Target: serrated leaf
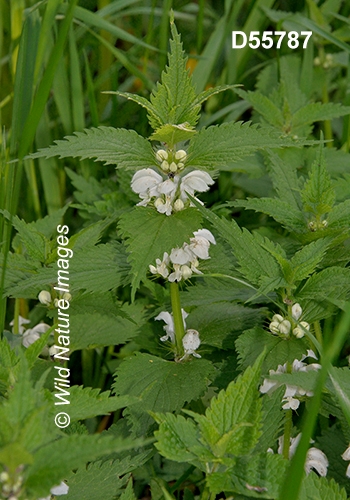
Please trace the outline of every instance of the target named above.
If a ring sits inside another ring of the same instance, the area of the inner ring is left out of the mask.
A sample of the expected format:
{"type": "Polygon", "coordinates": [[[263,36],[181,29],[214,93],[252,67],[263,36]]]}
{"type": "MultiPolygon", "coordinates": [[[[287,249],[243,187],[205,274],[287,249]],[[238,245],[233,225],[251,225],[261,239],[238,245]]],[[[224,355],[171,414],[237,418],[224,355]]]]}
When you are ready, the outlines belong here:
{"type": "Polygon", "coordinates": [[[285,419],[285,414],[282,408],[281,403],[285,391],[285,387],[277,388],[277,389],[270,394],[264,394],[262,398],[262,420],[261,435],[257,444],[254,450],[254,454],[260,452],[262,453],[267,452],[268,448],[274,446],[278,438],[283,432],[283,426],[285,419]]]}
{"type": "Polygon", "coordinates": [[[312,123],[317,121],[330,120],[334,118],[346,115],[350,113],[350,106],[343,106],[338,103],[324,103],[317,102],[308,104],[297,111],[293,115],[292,120],[292,124],[293,130],[297,131],[296,129],[312,123]]]}
{"type": "Polygon", "coordinates": [[[185,241],[189,242],[190,237],[193,237],[193,232],[199,229],[201,225],[202,218],[199,212],[195,209],[190,208],[173,214],[169,217],[158,213],[153,209],[145,207],[135,207],[132,211],[124,214],[120,219],[119,228],[123,237],[126,238],[126,244],[130,254],[129,258],[132,266],[132,292],[134,297],[137,288],[148,272],[149,265],[154,264],[157,258],[162,259],[164,251],[170,253],[173,247],[181,247],[185,241]]]}
{"type": "Polygon", "coordinates": [[[120,500],[137,500],[137,499],[134,492],[132,484],[132,479],[130,479],[127,486],[125,490],[120,497],[120,500]]]}
{"type": "Polygon", "coordinates": [[[341,488],[333,479],[329,480],[327,478],[318,476],[313,472],[305,477],[302,483],[300,492],[299,496],[299,500],[314,500],[315,498],[319,499],[336,500],[347,500],[347,495],[345,489],[341,488]]]}
{"type": "Polygon", "coordinates": [[[247,92],[240,89],[236,89],[235,92],[243,99],[244,99],[250,103],[258,113],[260,113],[266,121],[271,125],[282,130],[284,125],[284,117],[282,112],[274,102],[266,96],[257,91],[252,92],[251,90],[247,92]]]}
{"type": "Polygon", "coordinates": [[[298,142],[294,141],[289,138],[284,138],[278,133],[270,128],[259,127],[248,123],[239,122],[235,123],[231,122],[209,127],[205,129],[200,130],[198,134],[191,140],[188,152],[188,157],[186,165],[198,168],[219,169],[235,162],[259,150],[269,148],[278,148],[286,146],[299,146],[298,142]]]}
{"type": "Polygon", "coordinates": [[[169,413],[165,414],[153,414],[156,421],[160,424],[159,429],[154,433],[157,440],[155,445],[159,452],[165,457],[171,460],[181,462],[191,462],[197,460],[197,455],[193,452],[193,448],[197,448],[202,446],[199,441],[199,437],[197,428],[193,420],[187,419],[180,415],[175,416],[169,413]]]}
{"type": "Polygon", "coordinates": [[[141,397],[141,402],[130,407],[127,413],[131,415],[134,426],[138,425],[138,431],[144,434],[149,426],[153,423],[153,419],[146,413],[148,409],[155,412],[179,411],[185,403],[197,398],[203,394],[213,373],[214,368],[208,360],[200,359],[185,363],[176,363],[143,353],[137,353],[132,357],[123,361],[117,370],[116,377],[113,387],[117,395],[127,395],[141,397]]]}
{"type": "Polygon", "coordinates": [[[256,444],[261,434],[261,400],[258,396],[258,384],[260,377],[261,366],[264,354],[259,357],[253,367],[248,367],[245,372],[234,381],[229,384],[226,390],[221,390],[217,397],[213,398],[209,407],[205,412],[205,416],[197,414],[195,418],[198,422],[200,431],[203,439],[210,447],[215,456],[222,457],[227,453],[237,456],[249,453],[256,444]]]}
{"type": "Polygon", "coordinates": [[[333,207],[327,218],[328,226],[331,228],[343,228],[348,229],[350,225],[350,199],[348,199],[343,202],[333,207]]]}
{"type": "Polygon", "coordinates": [[[78,468],[86,463],[104,455],[119,451],[123,451],[134,448],[142,444],[142,440],[129,439],[125,440],[121,439],[117,439],[109,436],[91,435],[71,435],[52,442],[49,445],[41,447],[35,454],[34,463],[28,468],[26,477],[25,486],[38,495],[47,495],[51,487],[60,483],[72,469],[78,468]]]}
{"type": "Polygon", "coordinates": [[[158,123],[160,127],[162,123],[162,119],[157,110],[153,104],[145,98],[141,96],[127,92],[113,91],[105,91],[102,93],[118,95],[127,99],[135,102],[146,109],[149,115],[149,119],[155,124],[158,123]]]}
{"type": "Polygon", "coordinates": [[[109,294],[96,294],[85,296],[72,303],[70,309],[71,351],[99,346],[120,345],[124,344],[137,335],[144,322],[143,308],[141,304],[122,304],[115,303],[109,294]]]}
{"type": "Polygon", "coordinates": [[[71,421],[84,420],[99,415],[104,415],[125,407],[138,401],[137,398],[130,396],[115,397],[110,395],[110,391],[101,392],[101,390],[88,387],[87,388],[80,386],[72,386],[69,390],[69,398],[70,402],[69,407],[69,414],[71,421]]]}
{"type": "Polygon", "coordinates": [[[186,59],[182,48],[182,44],[180,36],[173,21],[171,21],[171,28],[172,38],[170,42],[169,64],[162,73],[161,82],[157,84],[156,88],[152,93],[150,97],[151,102],[161,120],[155,118],[154,113],[149,113],[149,120],[153,130],[167,123],[179,125],[188,122],[190,126],[195,126],[199,118],[200,106],[191,107],[196,96],[195,92],[189,72],[186,67],[186,59]]]}
{"type": "Polygon", "coordinates": [[[7,210],[0,210],[0,212],[6,219],[10,220],[12,224],[17,231],[20,239],[28,255],[33,259],[42,262],[46,261],[46,239],[43,234],[39,233],[36,228],[32,225],[27,223],[22,219],[16,216],[11,216],[7,210]]]}
{"type": "Polygon", "coordinates": [[[279,455],[268,453],[258,454],[253,456],[238,458],[233,468],[228,470],[224,473],[214,473],[206,477],[208,487],[213,494],[218,494],[222,492],[231,492],[242,495],[242,498],[263,498],[275,500],[278,496],[281,485],[287,468],[288,462],[279,455]]]}
{"type": "Polygon", "coordinates": [[[266,348],[267,354],[263,364],[263,373],[267,373],[271,369],[276,370],[278,365],[287,362],[292,363],[296,359],[300,359],[307,352],[308,346],[303,339],[297,339],[293,336],[287,339],[283,339],[275,336],[271,333],[257,327],[246,331],[237,339],[235,344],[239,355],[240,365],[243,369],[254,363],[262,351],[266,348]]]}
{"type": "Polygon", "coordinates": [[[283,200],[275,198],[249,198],[246,200],[238,200],[229,204],[238,207],[244,207],[245,209],[249,209],[264,213],[270,216],[289,230],[297,232],[307,232],[307,225],[302,212],[283,200]]]}
{"type": "Polygon", "coordinates": [[[292,258],[290,262],[293,270],[293,281],[297,282],[302,280],[310,276],[315,270],[322,260],[331,242],[328,238],[321,238],[305,246],[295,254],[292,258]]]}
{"type": "Polygon", "coordinates": [[[119,168],[138,170],[139,169],[158,166],[150,142],[132,130],[116,129],[112,127],[101,126],[97,128],[85,129],[84,132],[77,132],[72,136],[68,136],[63,140],[59,140],[55,141],[56,145],[53,145],[48,148],[41,149],[28,157],[33,158],[37,158],[41,157],[48,158],[56,156],[60,158],[77,157],[84,159],[90,158],[96,161],[102,161],[105,165],[114,164],[119,168]]]}
{"type": "Polygon", "coordinates": [[[156,131],[150,136],[150,140],[163,142],[172,145],[182,141],[190,140],[197,131],[186,122],[180,125],[172,124],[166,124],[156,129],[156,131]]]}
{"type": "Polygon", "coordinates": [[[197,202],[198,209],[206,219],[210,221],[222,238],[228,242],[232,248],[232,251],[237,259],[240,267],[240,271],[250,283],[259,285],[262,278],[266,276],[275,279],[281,276],[280,266],[272,255],[266,249],[262,247],[260,243],[268,244],[267,239],[262,237],[257,234],[251,234],[246,228],[240,229],[234,220],[229,221],[219,217],[207,209],[201,206],[197,202]]]}
{"type": "MultiPolygon", "coordinates": [[[[293,163],[289,161],[287,162],[275,153],[270,150],[268,155],[269,159],[267,165],[274,187],[281,200],[293,206],[294,210],[301,211],[302,207],[300,192],[300,188],[296,169],[293,163]]],[[[285,155],[286,153],[294,150],[284,150],[285,155]]]]}
{"type": "Polygon", "coordinates": [[[334,190],[332,186],[329,173],[327,172],[323,149],[321,144],[317,158],[312,165],[309,175],[309,177],[305,184],[301,194],[305,211],[310,212],[317,217],[319,217],[331,211],[334,204],[335,196],[334,190]]]}

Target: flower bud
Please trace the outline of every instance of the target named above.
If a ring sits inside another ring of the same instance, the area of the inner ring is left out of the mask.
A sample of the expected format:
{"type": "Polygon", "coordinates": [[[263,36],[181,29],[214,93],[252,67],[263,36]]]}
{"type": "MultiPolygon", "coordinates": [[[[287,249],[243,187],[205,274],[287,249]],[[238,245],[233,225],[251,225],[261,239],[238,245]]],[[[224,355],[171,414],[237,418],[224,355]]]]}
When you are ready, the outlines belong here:
{"type": "Polygon", "coordinates": [[[182,170],[184,167],[184,163],[180,162],[177,164],[178,170],[182,170]]]}
{"type": "Polygon", "coordinates": [[[299,303],[295,303],[292,307],[292,318],[296,321],[298,321],[302,314],[302,309],[299,303]]]}
{"type": "Polygon", "coordinates": [[[279,314],[275,314],[272,319],[273,322],[277,322],[280,323],[284,320],[283,316],[282,316],[279,314]]]}
{"type": "Polygon", "coordinates": [[[173,173],[177,172],[178,168],[177,164],[175,162],[171,162],[170,166],[169,167],[170,171],[173,173]]]}
{"type": "Polygon", "coordinates": [[[72,298],[71,294],[67,292],[64,292],[62,296],[63,299],[67,301],[70,301],[72,298]]]}
{"type": "Polygon", "coordinates": [[[156,267],[152,265],[149,265],[149,269],[152,274],[157,274],[158,272],[156,267]]]}
{"type": "Polygon", "coordinates": [[[324,220],[322,220],[321,224],[322,228],[326,228],[328,226],[328,222],[325,218],[324,220]]]}
{"type": "Polygon", "coordinates": [[[161,162],[168,159],[168,153],[164,150],[161,149],[156,152],[156,157],[159,162],[161,162]]]}
{"type": "Polygon", "coordinates": [[[185,280],[191,277],[192,275],[192,270],[186,265],[182,265],[181,268],[182,278],[185,280]]]}
{"type": "Polygon", "coordinates": [[[157,209],[160,206],[164,205],[163,200],[161,198],[157,198],[154,203],[154,205],[157,209]]]}
{"type": "Polygon", "coordinates": [[[180,198],[176,200],[173,206],[174,211],[176,212],[180,211],[184,209],[184,204],[183,202],[180,198]]]}
{"type": "Polygon", "coordinates": [[[187,155],[186,151],[182,150],[178,150],[175,154],[175,158],[178,160],[185,160],[187,156],[187,155]]]}
{"type": "Polygon", "coordinates": [[[38,298],[41,304],[46,305],[50,305],[51,303],[51,296],[50,292],[46,291],[47,290],[43,290],[39,293],[38,298]]]}
{"type": "Polygon", "coordinates": [[[291,328],[291,324],[288,319],[287,321],[286,319],[280,323],[279,328],[280,333],[287,335],[289,334],[291,328]]]}
{"type": "Polygon", "coordinates": [[[299,339],[304,337],[305,333],[305,331],[303,330],[305,329],[309,331],[310,330],[310,326],[308,322],[303,321],[299,323],[301,324],[300,325],[293,329],[293,334],[299,339]],[[301,327],[304,327],[304,329],[303,328],[301,327]]]}
{"type": "Polygon", "coordinates": [[[168,171],[169,169],[169,164],[166,160],[161,163],[161,167],[163,171],[168,171]]]}
{"type": "Polygon", "coordinates": [[[279,327],[280,323],[277,321],[272,321],[269,325],[269,327],[270,331],[274,334],[279,334],[279,327]]]}

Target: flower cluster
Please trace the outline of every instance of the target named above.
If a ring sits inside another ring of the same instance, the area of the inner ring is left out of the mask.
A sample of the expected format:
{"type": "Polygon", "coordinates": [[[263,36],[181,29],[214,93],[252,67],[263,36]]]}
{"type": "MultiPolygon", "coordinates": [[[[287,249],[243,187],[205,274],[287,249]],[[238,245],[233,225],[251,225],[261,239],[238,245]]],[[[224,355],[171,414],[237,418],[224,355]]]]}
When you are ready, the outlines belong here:
{"type": "MultiPolygon", "coordinates": [[[[41,304],[48,306],[52,306],[52,298],[51,293],[46,290],[43,290],[39,293],[38,298],[41,304]]],[[[59,298],[54,298],[53,303],[55,307],[58,307],[58,303],[59,299],[63,299],[69,301],[73,298],[72,297],[70,293],[66,292],[59,292],[59,298]]]]}
{"type": "Polygon", "coordinates": [[[200,229],[194,232],[194,237],[190,239],[190,243],[184,243],[181,248],[172,248],[170,255],[166,252],[163,255],[163,259],[156,259],[156,265],[149,265],[150,273],[159,275],[171,282],[179,281],[187,279],[191,277],[193,273],[202,274],[198,269],[199,263],[198,259],[206,260],[210,258],[209,253],[210,244],[216,244],[215,238],[209,230],[205,229],[200,229]]]}
{"type": "MultiPolygon", "coordinates": [[[[282,400],[283,404],[282,408],[286,410],[290,409],[294,410],[298,409],[300,402],[299,398],[305,396],[309,397],[313,396],[313,391],[307,391],[300,387],[288,385],[286,385],[286,389],[282,400]]],[[[291,370],[288,370],[287,362],[283,365],[279,365],[276,371],[272,370],[268,371],[270,375],[274,375],[288,372],[292,373],[300,371],[304,372],[321,369],[321,365],[315,363],[307,364],[302,361],[307,357],[311,357],[317,359],[313,351],[309,350],[308,349],[307,356],[303,356],[300,361],[296,359],[293,362],[291,366],[291,370]]],[[[278,388],[282,384],[276,380],[265,379],[259,390],[263,394],[271,392],[278,388]]]]}
{"type": "Polygon", "coordinates": [[[272,319],[272,321],[269,326],[271,332],[276,335],[280,335],[285,336],[289,335],[291,330],[296,337],[300,339],[305,335],[305,330],[310,330],[310,324],[304,321],[298,321],[302,314],[302,309],[299,303],[295,303],[292,307],[292,317],[293,323],[279,314],[275,314],[272,319]]]}
{"type": "MultiPolygon", "coordinates": [[[[40,338],[41,334],[45,333],[50,327],[50,326],[44,323],[40,323],[32,328],[25,329],[24,325],[29,324],[31,320],[26,319],[19,315],[18,320],[18,334],[22,335],[22,345],[27,348],[37,340],[40,338]]],[[[15,331],[14,326],[14,320],[10,321],[10,326],[12,326],[12,333],[16,332],[15,331]]]]}
{"type": "MultiPolygon", "coordinates": [[[[198,358],[202,358],[196,351],[201,343],[198,331],[191,329],[186,330],[186,323],[185,321],[188,315],[182,308],[181,310],[184,328],[186,332],[182,340],[184,351],[184,355],[178,361],[182,361],[186,359],[191,355],[198,358]]],[[[170,340],[172,344],[176,344],[175,333],[175,327],[174,322],[173,315],[163,310],[159,315],[155,317],[155,320],[163,320],[166,324],[162,327],[167,334],[159,339],[164,342],[165,341],[170,340]]]]}
{"type": "MultiPolygon", "coordinates": [[[[206,172],[199,170],[195,170],[183,176],[179,175],[184,166],[184,162],[187,155],[184,150],[180,150],[174,153],[160,150],[156,153],[156,157],[160,163],[161,175],[151,168],[142,169],[135,173],[131,182],[131,187],[134,192],[138,194],[142,201],[137,204],[139,206],[146,206],[150,203],[153,203],[159,213],[164,213],[169,216],[174,212],[182,211],[186,206],[191,206],[187,193],[193,196],[195,192],[206,192],[214,182],[210,175],[206,172]]],[[[200,203],[202,203],[199,199],[195,198],[200,203]]]]}
{"type": "MultiPolygon", "coordinates": [[[[311,469],[315,469],[320,476],[326,476],[327,472],[328,464],[328,460],[326,456],[322,451],[315,447],[311,447],[307,452],[306,458],[305,462],[304,467],[306,474],[310,473],[311,469]]],[[[291,458],[294,454],[301,437],[301,432],[294,438],[290,438],[289,458],[291,458]]],[[[282,454],[284,445],[284,436],[280,436],[278,439],[279,446],[278,447],[278,454],[282,454]]],[[[269,449],[268,451],[273,451],[269,449]]]]}

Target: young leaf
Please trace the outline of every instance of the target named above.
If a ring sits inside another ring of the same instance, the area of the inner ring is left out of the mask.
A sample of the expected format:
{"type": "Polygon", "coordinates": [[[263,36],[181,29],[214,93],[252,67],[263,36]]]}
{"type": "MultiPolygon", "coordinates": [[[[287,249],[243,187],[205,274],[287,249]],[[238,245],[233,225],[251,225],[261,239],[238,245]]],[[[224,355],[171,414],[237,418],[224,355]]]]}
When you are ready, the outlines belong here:
{"type": "Polygon", "coordinates": [[[85,129],[85,132],[77,132],[72,136],[68,136],[63,140],[57,140],[55,145],[42,149],[28,157],[35,158],[43,157],[48,158],[56,156],[60,158],[75,157],[79,157],[82,159],[90,158],[96,161],[102,161],[105,165],[114,164],[119,168],[138,170],[139,169],[158,166],[150,142],[132,130],[116,129],[112,127],[101,126],[97,128],[85,129]]]}
{"type": "Polygon", "coordinates": [[[226,454],[232,454],[236,456],[247,454],[252,450],[257,443],[261,433],[261,400],[258,396],[257,392],[263,358],[265,354],[262,354],[257,360],[253,367],[248,367],[244,373],[238,377],[235,381],[230,383],[226,390],[222,390],[211,402],[210,407],[206,410],[205,415],[199,415],[191,413],[198,422],[202,440],[209,445],[214,455],[218,457],[222,457],[226,454]]]}
{"type": "Polygon", "coordinates": [[[191,127],[195,126],[199,118],[200,106],[199,104],[193,107],[192,104],[196,96],[192,82],[192,78],[186,68],[186,60],[182,47],[181,38],[177,31],[173,19],[171,25],[172,40],[170,40],[170,45],[169,64],[163,72],[161,77],[161,81],[151,95],[150,100],[157,114],[161,119],[156,118],[154,113],[149,113],[149,120],[152,127],[156,129],[161,126],[169,123],[179,125],[187,122],[191,127]]]}
{"type": "Polygon", "coordinates": [[[347,495],[345,489],[341,488],[333,479],[328,480],[324,477],[320,477],[316,475],[316,473],[312,472],[304,478],[301,488],[299,496],[298,495],[299,500],[309,500],[315,498],[331,500],[347,500],[347,495]]]}
{"type": "MultiPolygon", "coordinates": [[[[293,206],[293,213],[296,210],[300,212],[302,208],[302,204],[301,202],[299,181],[297,175],[297,171],[293,162],[288,161],[288,162],[272,151],[269,150],[267,167],[273,183],[274,188],[278,194],[280,199],[291,206],[293,206]]],[[[284,153],[290,152],[292,150],[286,150],[284,153]]]]}

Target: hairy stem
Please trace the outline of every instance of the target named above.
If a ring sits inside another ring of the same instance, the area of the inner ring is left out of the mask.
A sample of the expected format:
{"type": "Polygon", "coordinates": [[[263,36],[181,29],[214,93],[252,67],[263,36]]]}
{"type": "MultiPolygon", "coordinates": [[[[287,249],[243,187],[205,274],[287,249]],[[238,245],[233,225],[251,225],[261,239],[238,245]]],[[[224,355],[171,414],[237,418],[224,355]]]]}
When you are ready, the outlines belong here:
{"type": "Polygon", "coordinates": [[[172,310],[174,322],[175,332],[175,340],[177,351],[177,356],[180,357],[183,355],[183,349],[182,340],[185,334],[184,325],[182,316],[180,300],[179,291],[179,286],[177,282],[171,282],[170,285],[170,291],[172,310]]]}

